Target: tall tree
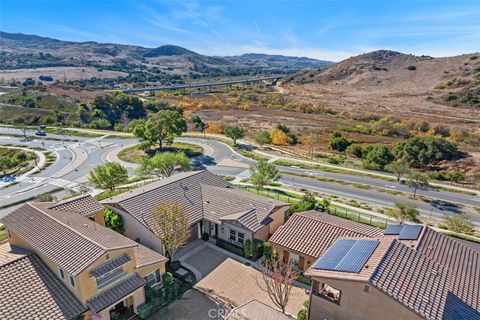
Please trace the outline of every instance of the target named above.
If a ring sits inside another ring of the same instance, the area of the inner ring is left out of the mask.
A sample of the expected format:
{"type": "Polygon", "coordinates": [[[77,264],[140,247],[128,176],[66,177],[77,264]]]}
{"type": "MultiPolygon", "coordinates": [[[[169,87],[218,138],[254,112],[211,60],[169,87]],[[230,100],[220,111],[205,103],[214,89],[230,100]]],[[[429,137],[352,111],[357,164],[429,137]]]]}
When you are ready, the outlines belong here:
{"type": "Polygon", "coordinates": [[[330,139],[329,144],[328,146],[330,150],[334,150],[341,151],[341,152],[345,151],[347,147],[353,143],[353,142],[348,140],[342,136],[343,135],[339,132],[333,132],[330,139]]]}
{"type": "Polygon", "coordinates": [[[261,270],[261,276],[263,281],[260,284],[257,279],[257,285],[268,294],[273,303],[284,313],[290,297],[294,282],[299,277],[299,273],[292,260],[287,263],[277,260],[267,260],[266,264],[261,270]]]}
{"type": "Polygon", "coordinates": [[[176,170],[180,170],[185,171],[191,169],[191,163],[187,156],[183,153],[166,152],[156,153],[152,158],[143,158],[141,164],[136,171],[141,175],[153,175],[164,178],[172,175],[176,170]]]}
{"type": "Polygon", "coordinates": [[[315,131],[310,131],[302,138],[301,142],[307,147],[307,151],[309,155],[309,156],[312,160],[314,157],[315,151],[315,147],[317,143],[319,135],[319,133],[315,131]]]}
{"type": "Polygon", "coordinates": [[[274,165],[265,160],[259,160],[250,167],[251,179],[252,182],[257,189],[258,190],[262,189],[266,185],[267,185],[273,181],[276,181],[280,177],[277,170],[274,165]]]}
{"type": "Polygon", "coordinates": [[[89,182],[97,188],[108,189],[112,192],[118,184],[124,183],[128,181],[128,174],[127,169],[123,166],[117,163],[109,162],[102,165],[97,166],[90,172],[89,177],[89,182]]]}
{"type": "Polygon", "coordinates": [[[407,174],[410,172],[410,168],[408,164],[404,162],[400,161],[396,161],[389,164],[385,166],[385,169],[390,172],[394,173],[396,176],[397,182],[398,180],[399,182],[403,175],[407,174]]]}
{"type": "Polygon", "coordinates": [[[411,171],[407,176],[407,185],[412,188],[413,188],[413,195],[415,198],[418,187],[419,188],[428,188],[429,184],[429,177],[427,174],[417,171],[411,171]]]}
{"type": "Polygon", "coordinates": [[[401,202],[397,202],[395,203],[395,207],[394,209],[390,211],[390,215],[396,219],[399,223],[403,223],[405,221],[420,222],[419,218],[420,214],[419,212],[413,204],[401,202]]]}
{"type": "Polygon", "coordinates": [[[159,145],[160,149],[163,148],[164,142],[168,143],[172,143],[175,136],[179,136],[180,135],[187,130],[187,125],[183,115],[178,112],[170,110],[161,110],[148,119],[145,123],[144,136],[145,139],[150,141],[159,145]]]}
{"type": "Polygon", "coordinates": [[[229,138],[233,140],[233,144],[235,145],[237,144],[237,140],[243,138],[245,134],[245,129],[241,127],[236,126],[232,126],[224,129],[224,134],[229,138]]]}
{"type": "Polygon", "coordinates": [[[187,243],[190,233],[190,228],[188,220],[188,214],[185,209],[175,202],[170,203],[161,203],[156,206],[153,211],[153,220],[154,230],[157,230],[156,235],[162,242],[168,255],[170,258],[171,262],[175,261],[175,254],[187,243]]]}

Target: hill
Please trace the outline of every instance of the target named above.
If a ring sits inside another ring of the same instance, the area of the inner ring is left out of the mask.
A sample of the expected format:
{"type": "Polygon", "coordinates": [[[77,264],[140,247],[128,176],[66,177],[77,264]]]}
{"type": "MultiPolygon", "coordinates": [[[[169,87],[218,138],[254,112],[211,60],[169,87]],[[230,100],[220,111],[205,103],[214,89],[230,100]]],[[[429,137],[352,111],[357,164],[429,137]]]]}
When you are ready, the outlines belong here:
{"type": "Polygon", "coordinates": [[[455,119],[461,117],[465,119],[480,120],[480,54],[468,54],[451,57],[434,58],[427,56],[418,56],[385,50],[379,50],[350,58],[335,64],[326,69],[312,69],[302,71],[286,78],[283,83],[283,87],[296,100],[315,102],[321,101],[337,111],[363,111],[394,114],[399,116],[428,114],[446,119],[450,118],[455,119]]]}
{"type": "Polygon", "coordinates": [[[266,72],[271,73],[297,72],[306,66],[318,66],[325,65],[324,61],[305,58],[287,57],[263,55],[246,55],[235,58],[231,57],[215,57],[203,55],[175,45],[163,45],[156,48],[147,48],[139,46],[108,43],[64,41],[35,35],[28,35],[17,33],[0,32],[0,55],[1,75],[5,82],[22,80],[31,76],[35,81],[37,77],[36,68],[49,68],[52,78],[59,80],[76,81],[83,85],[96,84],[111,85],[125,82],[142,83],[146,82],[157,83],[177,83],[207,77],[226,77],[262,74],[266,72]],[[116,80],[99,81],[99,79],[111,78],[116,80]],[[105,69],[111,73],[104,73],[105,69]],[[60,71],[56,68],[65,68],[60,71]],[[90,80],[95,77],[95,82],[90,80]]]}

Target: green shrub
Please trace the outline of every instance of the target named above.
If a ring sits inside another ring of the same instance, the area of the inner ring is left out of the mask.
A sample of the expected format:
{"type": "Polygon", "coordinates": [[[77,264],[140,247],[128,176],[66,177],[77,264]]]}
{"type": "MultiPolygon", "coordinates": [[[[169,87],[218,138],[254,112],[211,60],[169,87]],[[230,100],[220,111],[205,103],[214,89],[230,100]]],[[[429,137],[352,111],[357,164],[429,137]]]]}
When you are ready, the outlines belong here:
{"type": "Polygon", "coordinates": [[[243,248],[243,253],[244,257],[250,257],[251,253],[251,242],[248,238],[247,240],[245,240],[243,248]]]}
{"type": "Polygon", "coordinates": [[[170,285],[173,281],[173,277],[172,273],[168,272],[167,272],[162,275],[163,285],[166,286],[170,285]]]}
{"type": "Polygon", "coordinates": [[[137,312],[138,316],[142,319],[147,319],[151,314],[152,308],[149,304],[145,303],[144,303],[137,308],[137,312]]]}
{"type": "Polygon", "coordinates": [[[271,244],[267,241],[264,241],[263,246],[263,256],[266,260],[270,260],[272,257],[272,248],[271,244]]]}
{"type": "Polygon", "coordinates": [[[104,209],[104,214],[105,226],[117,232],[122,233],[124,232],[124,227],[123,218],[118,214],[109,209],[104,209]]]}
{"type": "Polygon", "coordinates": [[[415,71],[417,69],[416,66],[412,65],[411,65],[406,68],[406,69],[411,71],[415,71]]]}

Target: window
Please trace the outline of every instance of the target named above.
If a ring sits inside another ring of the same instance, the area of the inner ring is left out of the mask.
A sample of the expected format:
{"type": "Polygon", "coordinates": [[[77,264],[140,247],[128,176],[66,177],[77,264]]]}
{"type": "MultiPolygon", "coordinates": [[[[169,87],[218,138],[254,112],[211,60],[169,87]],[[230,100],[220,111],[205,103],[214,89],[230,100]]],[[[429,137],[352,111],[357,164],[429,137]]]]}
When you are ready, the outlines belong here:
{"type": "Polygon", "coordinates": [[[293,264],[297,266],[298,266],[299,262],[299,255],[294,253],[291,253],[290,255],[290,259],[293,264]]]}
{"type": "Polygon", "coordinates": [[[158,269],[148,274],[147,275],[144,279],[147,281],[146,285],[150,287],[152,287],[159,283],[161,279],[159,270],[158,269]]]}
{"type": "Polygon", "coordinates": [[[64,279],[65,279],[65,275],[63,269],[59,268],[59,273],[61,278],[64,279]]]}
{"type": "Polygon", "coordinates": [[[330,286],[324,283],[317,283],[314,292],[316,295],[334,303],[339,304],[340,304],[341,295],[341,291],[330,286]]]}
{"type": "Polygon", "coordinates": [[[71,276],[69,276],[70,283],[72,287],[75,287],[75,281],[73,277],[71,276]]]}
{"type": "Polygon", "coordinates": [[[126,275],[127,275],[127,272],[124,272],[122,268],[120,267],[106,273],[100,277],[96,278],[97,288],[100,289],[112,283],[126,275]]]}
{"type": "Polygon", "coordinates": [[[230,230],[230,241],[236,241],[236,231],[231,229],[230,230]]]}
{"type": "Polygon", "coordinates": [[[238,242],[242,244],[244,243],[244,234],[239,232],[238,231],[238,235],[237,242],[238,242]]]}

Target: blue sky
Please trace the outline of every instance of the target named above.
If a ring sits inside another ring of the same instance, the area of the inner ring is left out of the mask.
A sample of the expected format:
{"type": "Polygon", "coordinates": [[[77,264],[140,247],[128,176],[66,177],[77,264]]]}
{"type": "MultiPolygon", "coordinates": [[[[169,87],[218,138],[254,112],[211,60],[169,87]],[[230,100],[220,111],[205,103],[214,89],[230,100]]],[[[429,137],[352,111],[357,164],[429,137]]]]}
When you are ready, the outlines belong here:
{"type": "Polygon", "coordinates": [[[359,54],[379,49],[388,49],[420,55],[445,56],[480,51],[480,1],[413,1],[332,1],[176,1],[92,0],[74,1],[62,0],[50,1],[46,0],[26,1],[0,0],[0,30],[47,36],[64,40],[110,42],[155,47],[165,44],[179,45],[203,54],[216,55],[230,55],[250,52],[302,56],[337,61],[359,54]]]}

